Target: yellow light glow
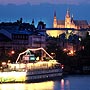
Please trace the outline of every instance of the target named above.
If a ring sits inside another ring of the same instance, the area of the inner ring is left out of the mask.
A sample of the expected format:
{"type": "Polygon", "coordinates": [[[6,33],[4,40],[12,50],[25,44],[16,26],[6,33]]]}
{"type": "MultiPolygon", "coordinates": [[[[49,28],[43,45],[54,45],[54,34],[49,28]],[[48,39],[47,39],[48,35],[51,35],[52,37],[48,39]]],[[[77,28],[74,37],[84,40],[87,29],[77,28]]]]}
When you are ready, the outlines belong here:
{"type": "Polygon", "coordinates": [[[2,65],[6,65],[6,62],[2,62],[2,65]]]}
{"type": "Polygon", "coordinates": [[[11,84],[13,83],[4,84],[0,84],[0,90],[54,90],[54,82],[52,81],[48,81],[48,82],[34,83],[24,84],[26,83],[17,83],[11,84]]]}
{"type": "Polygon", "coordinates": [[[23,81],[23,83],[26,79],[26,72],[0,72],[0,82],[4,82],[13,81],[21,81],[19,82],[23,81]]]}
{"type": "Polygon", "coordinates": [[[71,33],[72,31],[73,30],[68,30],[68,33],[71,33]]]}
{"type": "Polygon", "coordinates": [[[71,54],[75,53],[72,51],[74,50],[69,51],[71,52],[71,54]]]}
{"type": "MultiPolygon", "coordinates": [[[[18,83],[13,83],[15,84],[9,83],[5,84],[0,84],[0,90],[26,90],[26,84],[18,83]]],[[[28,90],[29,90],[29,89],[28,88],[28,90]]]]}
{"type": "Polygon", "coordinates": [[[70,50],[69,54],[68,52],[67,55],[72,56],[76,55],[75,54],[75,50],[70,50]]]}
{"type": "Polygon", "coordinates": [[[57,37],[66,31],[62,30],[64,31],[58,30],[47,30],[46,32],[49,36],[53,37],[57,37]]]}

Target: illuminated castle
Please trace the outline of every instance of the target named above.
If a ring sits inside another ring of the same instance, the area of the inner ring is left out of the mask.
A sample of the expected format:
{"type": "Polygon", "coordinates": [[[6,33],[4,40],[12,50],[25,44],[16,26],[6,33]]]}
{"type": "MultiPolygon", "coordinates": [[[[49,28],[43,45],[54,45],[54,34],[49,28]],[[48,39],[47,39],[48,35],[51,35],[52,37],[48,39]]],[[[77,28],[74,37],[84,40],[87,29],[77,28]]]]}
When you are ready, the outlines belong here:
{"type": "Polygon", "coordinates": [[[54,19],[53,24],[53,28],[69,28],[80,29],[84,28],[84,29],[88,28],[88,22],[85,20],[75,20],[74,21],[73,16],[70,16],[70,12],[71,11],[67,10],[65,18],[65,20],[57,20],[56,13],[55,11],[54,14],[54,19]]]}

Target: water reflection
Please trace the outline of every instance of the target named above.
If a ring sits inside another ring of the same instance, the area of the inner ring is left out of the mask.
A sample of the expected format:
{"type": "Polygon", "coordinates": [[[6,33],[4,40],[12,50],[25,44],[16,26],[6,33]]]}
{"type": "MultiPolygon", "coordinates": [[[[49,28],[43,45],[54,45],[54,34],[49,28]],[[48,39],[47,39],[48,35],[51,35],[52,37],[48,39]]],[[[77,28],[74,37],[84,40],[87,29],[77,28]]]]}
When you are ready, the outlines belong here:
{"type": "Polygon", "coordinates": [[[54,89],[52,90],[70,90],[70,84],[69,80],[62,79],[59,81],[55,81],[54,84],[54,89]]]}
{"type": "Polygon", "coordinates": [[[61,90],[64,90],[64,79],[61,79],[61,90]]]}
{"type": "Polygon", "coordinates": [[[61,81],[61,90],[70,90],[70,84],[69,80],[65,80],[63,78],[61,81]]]}
{"type": "Polygon", "coordinates": [[[0,84],[0,90],[53,90],[54,84],[54,82],[52,81],[47,81],[49,82],[36,83],[29,83],[27,84],[23,83],[9,84],[10,83],[6,84],[0,84]]]}
{"type": "Polygon", "coordinates": [[[65,85],[67,86],[65,86],[67,90],[70,90],[70,84],[69,80],[66,80],[66,81],[65,85]]]}
{"type": "Polygon", "coordinates": [[[12,83],[4,84],[0,84],[0,90],[90,90],[90,75],[86,75],[84,76],[71,76],[64,78],[60,80],[60,79],[56,81],[51,81],[36,83],[29,83],[27,84],[23,83],[19,83],[13,84],[15,83],[11,84],[12,83]]]}
{"type": "Polygon", "coordinates": [[[66,78],[59,80],[61,81],[55,81],[54,84],[54,90],[90,90],[90,75],[73,75],[75,76],[71,76],[65,77],[66,78]]]}

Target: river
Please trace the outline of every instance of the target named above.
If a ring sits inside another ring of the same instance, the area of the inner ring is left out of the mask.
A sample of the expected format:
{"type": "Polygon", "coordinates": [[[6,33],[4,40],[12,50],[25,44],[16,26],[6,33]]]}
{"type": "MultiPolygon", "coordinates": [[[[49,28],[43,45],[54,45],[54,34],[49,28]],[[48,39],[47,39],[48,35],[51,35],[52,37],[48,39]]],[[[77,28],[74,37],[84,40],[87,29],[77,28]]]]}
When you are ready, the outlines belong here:
{"type": "Polygon", "coordinates": [[[0,84],[0,90],[90,90],[90,75],[73,75],[71,76],[67,76],[62,79],[55,81],[50,81],[35,83],[12,83],[0,84]]]}

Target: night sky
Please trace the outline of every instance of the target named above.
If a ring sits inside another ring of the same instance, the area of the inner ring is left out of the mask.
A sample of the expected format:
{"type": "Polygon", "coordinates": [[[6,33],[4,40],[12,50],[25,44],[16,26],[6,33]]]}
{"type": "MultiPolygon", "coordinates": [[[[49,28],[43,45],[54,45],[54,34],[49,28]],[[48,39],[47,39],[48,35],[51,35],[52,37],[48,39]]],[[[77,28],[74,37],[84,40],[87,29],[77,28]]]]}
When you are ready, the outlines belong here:
{"type": "Polygon", "coordinates": [[[29,3],[33,5],[34,4],[46,3],[57,4],[75,4],[88,3],[90,4],[90,0],[0,0],[0,4],[6,4],[10,3],[17,4],[22,4],[29,3]]]}
{"type": "Polygon", "coordinates": [[[27,22],[31,23],[32,19],[36,20],[35,21],[35,25],[37,25],[37,23],[39,20],[43,20],[46,23],[47,27],[52,27],[53,19],[53,15],[54,11],[56,11],[57,17],[58,19],[63,20],[65,19],[66,11],[69,7],[71,15],[73,14],[75,20],[77,19],[82,20],[86,20],[90,22],[90,11],[89,13],[90,7],[90,0],[0,0],[0,22],[8,21],[8,22],[12,21],[12,22],[17,20],[18,19],[22,17],[23,18],[23,22],[27,22]]]}

